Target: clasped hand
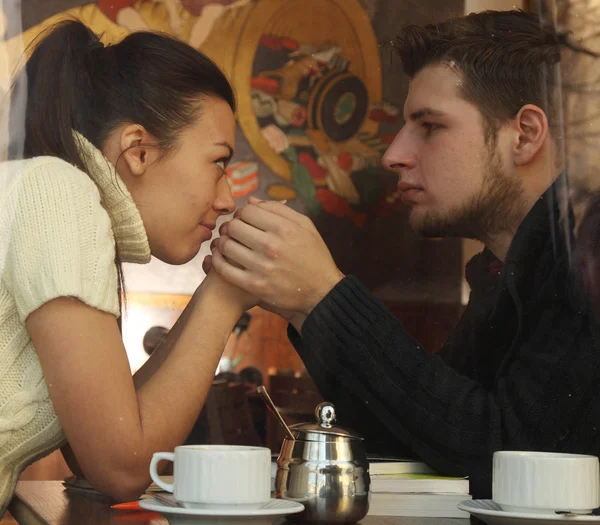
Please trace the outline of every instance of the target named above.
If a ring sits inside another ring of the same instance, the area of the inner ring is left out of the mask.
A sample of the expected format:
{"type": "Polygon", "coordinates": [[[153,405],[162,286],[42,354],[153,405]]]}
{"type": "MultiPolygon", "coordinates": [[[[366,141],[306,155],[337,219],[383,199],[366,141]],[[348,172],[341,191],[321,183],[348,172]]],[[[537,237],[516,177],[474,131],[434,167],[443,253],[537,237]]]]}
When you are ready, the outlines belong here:
{"type": "Polygon", "coordinates": [[[251,196],[248,204],[237,211],[233,219],[220,227],[220,237],[211,244],[212,256],[208,256],[204,262],[205,272],[211,268],[232,284],[259,298],[263,307],[289,318],[291,314],[308,315],[321,300],[343,277],[334,262],[328,249],[311,220],[277,201],[262,201],[251,196]]]}

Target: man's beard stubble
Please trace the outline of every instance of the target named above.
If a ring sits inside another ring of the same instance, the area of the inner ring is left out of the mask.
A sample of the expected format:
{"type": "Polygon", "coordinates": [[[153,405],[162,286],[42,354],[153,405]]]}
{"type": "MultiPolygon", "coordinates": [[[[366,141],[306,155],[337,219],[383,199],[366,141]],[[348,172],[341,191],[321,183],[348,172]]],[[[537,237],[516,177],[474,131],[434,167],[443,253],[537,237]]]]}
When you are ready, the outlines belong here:
{"type": "Polygon", "coordinates": [[[416,223],[411,219],[411,225],[416,233],[424,237],[456,237],[483,240],[508,228],[512,228],[514,224],[521,219],[523,207],[523,189],[519,179],[509,177],[504,170],[501,158],[495,150],[491,150],[485,165],[485,174],[481,190],[473,199],[442,215],[432,211],[416,223]]]}

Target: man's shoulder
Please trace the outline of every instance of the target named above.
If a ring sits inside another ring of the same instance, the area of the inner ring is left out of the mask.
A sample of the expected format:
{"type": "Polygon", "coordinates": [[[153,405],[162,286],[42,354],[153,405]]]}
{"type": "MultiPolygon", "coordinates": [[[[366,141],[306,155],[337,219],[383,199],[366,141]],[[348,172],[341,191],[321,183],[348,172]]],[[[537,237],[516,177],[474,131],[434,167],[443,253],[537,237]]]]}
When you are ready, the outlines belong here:
{"type": "Polygon", "coordinates": [[[526,317],[530,319],[532,332],[537,333],[539,337],[544,332],[560,332],[569,333],[569,340],[574,337],[581,338],[586,334],[600,342],[600,335],[598,322],[591,309],[589,298],[568,253],[559,254],[553,253],[546,253],[540,260],[534,274],[530,276],[534,293],[524,305],[526,317]]]}

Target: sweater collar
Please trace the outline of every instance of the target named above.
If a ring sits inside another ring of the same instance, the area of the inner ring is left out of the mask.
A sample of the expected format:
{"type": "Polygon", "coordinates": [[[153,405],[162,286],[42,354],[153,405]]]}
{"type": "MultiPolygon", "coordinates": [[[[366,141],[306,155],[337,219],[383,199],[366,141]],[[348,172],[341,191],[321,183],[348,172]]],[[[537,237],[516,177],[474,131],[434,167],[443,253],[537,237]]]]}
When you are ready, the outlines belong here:
{"type": "Polygon", "coordinates": [[[467,266],[467,280],[472,288],[484,285],[488,290],[494,287],[499,277],[510,278],[516,283],[518,287],[524,285],[523,281],[529,281],[526,287],[532,285],[531,275],[535,273],[541,254],[546,250],[551,250],[555,261],[567,258],[573,244],[573,228],[574,221],[571,208],[567,208],[566,213],[561,211],[560,201],[568,186],[566,175],[562,173],[558,178],[535,203],[519,227],[515,236],[512,241],[503,266],[502,275],[490,275],[490,262],[496,258],[486,247],[482,252],[471,259],[467,266]]]}
{"type": "Polygon", "coordinates": [[[150,262],[151,254],[146,231],[140,214],[130,193],[114,167],[92,143],[79,133],[74,130],[74,135],[81,156],[87,169],[87,173],[100,190],[102,206],[106,209],[111,221],[117,247],[119,259],[123,262],[143,264],[150,262]]]}

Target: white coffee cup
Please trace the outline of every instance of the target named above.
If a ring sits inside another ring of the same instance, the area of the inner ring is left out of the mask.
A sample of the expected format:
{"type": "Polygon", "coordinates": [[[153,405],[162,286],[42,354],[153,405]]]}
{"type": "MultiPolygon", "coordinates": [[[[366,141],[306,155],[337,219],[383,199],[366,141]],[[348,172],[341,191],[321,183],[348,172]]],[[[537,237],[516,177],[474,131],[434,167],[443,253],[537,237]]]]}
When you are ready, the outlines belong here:
{"type": "Polygon", "coordinates": [[[492,493],[493,501],[505,511],[510,512],[548,514],[555,514],[555,511],[566,511],[578,514],[587,514],[600,505],[599,459],[594,456],[560,453],[505,451],[497,451],[493,458],[493,482],[492,493]]]}
{"type": "Polygon", "coordinates": [[[211,505],[232,505],[250,507],[269,501],[271,492],[271,453],[269,449],[260,447],[217,445],[192,445],[176,447],[174,453],[166,452],[158,452],[154,454],[150,464],[150,474],[153,481],[162,489],[173,493],[175,498],[187,507],[193,507],[211,505]],[[157,472],[157,465],[162,459],[174,462],[173,483],[166,483],[157,472]]]}

